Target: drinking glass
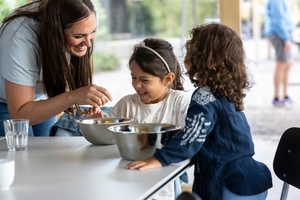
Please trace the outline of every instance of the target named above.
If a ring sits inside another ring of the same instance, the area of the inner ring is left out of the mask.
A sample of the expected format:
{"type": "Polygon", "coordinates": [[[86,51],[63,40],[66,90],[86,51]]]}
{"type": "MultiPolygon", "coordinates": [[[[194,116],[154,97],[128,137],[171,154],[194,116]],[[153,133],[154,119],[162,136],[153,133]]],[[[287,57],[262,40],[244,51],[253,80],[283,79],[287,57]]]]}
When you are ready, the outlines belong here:
{"type": "Polygon", "coordinates": [[[7,146],[10,152],[11,151],[19,151],[24,150],[28,148],[28,136],[29,120],[27,119],[10,119],[8,120],[3,120],[7,146]]]}

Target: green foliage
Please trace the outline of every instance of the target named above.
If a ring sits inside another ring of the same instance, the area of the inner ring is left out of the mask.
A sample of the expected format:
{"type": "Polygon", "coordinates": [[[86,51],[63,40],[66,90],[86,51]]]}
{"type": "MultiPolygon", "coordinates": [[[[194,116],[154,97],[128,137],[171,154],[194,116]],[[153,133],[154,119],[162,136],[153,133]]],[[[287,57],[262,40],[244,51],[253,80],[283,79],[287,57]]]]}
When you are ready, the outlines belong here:
{"type": "Polygon", "coordinates": [[[106,17],[107,15],[105,10],[99,0],[98,1],[94,1],[95,5],[97,9],[97,14],[98,24],[97,29],[96,36],[95,40],[102,40],[106,37],[108,32],[108,28],[105,21],[106,21],[106,17]]]}
{"type": "Polygon", "coordinates": [[[111,54],[104,51],[94,51],[93,54],[93,60],[94,68],[94,72],[103,71],[111,71],[115,70],[120,66],[120,62],[117,57],[111,54]]]}
{"type": "Polygon", "coordinates": [[[157,30],[154,24],[154,19],[151,7],[147,6],[143,1],[137,1],[137,2],[129,4],[130,16],[130,24],[131,30],[133,35],[138,36],[151,35],[156,34],[157,30]]]}
{"type": "Polygon", "coordinates": [[[0,3],[0,19],[1,23],[2,21],[5,17],[6,16],[10,13],[11,9],[11,8],[5,1],[1,0],[0,3]]]}
{"type": "Polygon", "coordinates": [[[2,22],[2,21],[9,13],[13,11],[13,9],[14,9],[23,5],[27,3],[27,0],[0,0],[0,22],[2,22]]]}
{"type": "Polygon", "coordinates": [[[186,21],[182,22],[184,10],[183,9],[183,0],[148,0],[143,1],[127,1],[130,9],[131,32],[135,35],[155,35],[163,37],[177,37],[181,36],[182,26],[184,22],[186,29],[190,30],[194,26],[204,23],[205,18],[219,18],[218,8],[218,4],[219,0],[192,0],[186,1],[186,21]]]}

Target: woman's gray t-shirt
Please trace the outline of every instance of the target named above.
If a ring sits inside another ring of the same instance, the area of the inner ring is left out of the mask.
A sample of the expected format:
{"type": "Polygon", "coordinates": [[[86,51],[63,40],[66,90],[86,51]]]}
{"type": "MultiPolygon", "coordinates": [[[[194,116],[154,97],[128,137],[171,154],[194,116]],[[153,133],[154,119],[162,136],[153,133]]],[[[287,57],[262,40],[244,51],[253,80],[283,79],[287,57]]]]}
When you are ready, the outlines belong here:
{"type": "Polygon", "coordinates": [[[25,17],[20,17],[13,20],[7,25],[0,38],[0,73],[1,71],[0,80],[0,102],[6,103],[5,83],[5,79],[13,83],[22,85],[27,86],[34,86],[36,91],[35,92],[35,100],[43,99],[47,98],[42,89],[41,73],[41,69],[40,50],[37,38],[38,32],[40,27],[39,23],[32,19],[25,17]]]}

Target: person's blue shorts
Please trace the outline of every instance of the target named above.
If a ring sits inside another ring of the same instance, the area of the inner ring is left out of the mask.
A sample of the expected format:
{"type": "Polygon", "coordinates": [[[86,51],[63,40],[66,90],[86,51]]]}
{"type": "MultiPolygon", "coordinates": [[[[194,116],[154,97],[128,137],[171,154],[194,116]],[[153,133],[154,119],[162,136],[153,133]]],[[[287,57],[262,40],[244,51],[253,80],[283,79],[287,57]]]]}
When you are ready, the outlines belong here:
{"type": "Polygon", "coordinates": [[[286,52],[283,50],[284,46],[284,41],[276,35],[274,34],[269,36],[268,37],[275,49],[276,61],[286,62],[290,60],[292,57],[292,55],[291,50],[287,52],[286,52]]]}

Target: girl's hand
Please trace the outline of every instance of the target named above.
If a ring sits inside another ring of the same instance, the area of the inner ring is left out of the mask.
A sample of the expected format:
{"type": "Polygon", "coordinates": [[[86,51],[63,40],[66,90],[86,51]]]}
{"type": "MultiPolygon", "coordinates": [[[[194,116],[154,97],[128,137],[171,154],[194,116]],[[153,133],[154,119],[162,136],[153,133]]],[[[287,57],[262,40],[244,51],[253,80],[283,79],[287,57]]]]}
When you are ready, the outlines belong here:
{"type": "Polygon", "coordinates": [[[152,156],[153,157],[150,157],[146,159],[138,161],[134,161],[128,164],[127,164],[126,168],[131,170],[136,169],[143,170],[155,168],[162,167],[162,165],[156,158],[152,156]]]}
{"type": "Polygon", "coordinates": [[[89,118],[104,118],[105,116],[105,115],[102,110],[98,107],[92,107],[94,108],[90,108],[86,110],[83,113],[82,111],[81,117],[84,117],[85,116],[89,118]]]}
{"type": "Polygon", "coordinates": [[[138,136],[138,140],[142,142],[142,146],[140,150],[142,151],[143,150],[147,149],[149,147],[149,143],[148,136],[147,134],[139,134],[138,136]]]}

